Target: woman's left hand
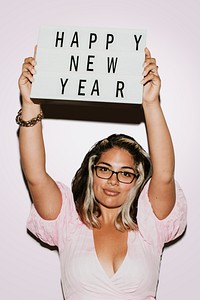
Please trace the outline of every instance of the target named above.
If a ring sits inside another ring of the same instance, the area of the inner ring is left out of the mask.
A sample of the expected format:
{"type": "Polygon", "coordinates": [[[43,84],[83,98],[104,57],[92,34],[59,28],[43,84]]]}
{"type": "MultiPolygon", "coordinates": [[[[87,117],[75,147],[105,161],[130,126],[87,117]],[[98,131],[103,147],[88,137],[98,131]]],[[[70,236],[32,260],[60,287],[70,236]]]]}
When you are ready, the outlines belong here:
{"type": "Polygon", "coordinates": [[[156,59],[151,57],[151,55],[150,51],[146,48],[145,49],[145,56],[144,69],[144,73],[143,71],[144,78],[141,83],[142,83],[144,87],[143,90],[143,102],[149,103],[153,102],[159,98],[159,94],[160,90],[161,82],[158,72],[158,67],[156,64],[156,59]]]}

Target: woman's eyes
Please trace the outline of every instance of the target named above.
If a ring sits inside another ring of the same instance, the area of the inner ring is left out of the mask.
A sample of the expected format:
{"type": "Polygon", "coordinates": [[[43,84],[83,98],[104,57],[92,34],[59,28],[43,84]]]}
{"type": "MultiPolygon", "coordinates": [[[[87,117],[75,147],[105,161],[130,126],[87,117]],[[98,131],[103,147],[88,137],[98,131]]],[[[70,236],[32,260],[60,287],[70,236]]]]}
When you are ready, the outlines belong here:
{"type": "Polygon", "coordinates": [[[98,166],[98,168],[99,172],[104,173],[108,173],[112,172],[113,173],[120,174],[120,176],[125,177],[123,178],[127,177],[126,178],[132,177],[131,178],[135,175],[134,174],[129,172],[123,171],[115,172],[110,169],[106,167],[100,166],[98,166]]]}
{"type": "Polygon", "coordinates": [[[106,167],[99,167],[99,170],[102,172],[106,172],[110,171],[110,169],[106,167]]]}
{"type": "Polygon", "coordinates": [[[122,176],[127,177],[132,177],[133,174],[128,172],[121,172],[122,176]]]}
{"type": "MultiPolygon", "coordinates": [[[[129,172],[120,171],[115,173],[120,173],[122,176],[127,177],[131,177],[133,174],[129,172]]],[[[99,170],[102,172],[112,172],[112,170],[108,169],[110,168],[104,167],[99,167],[99,170]]]]}

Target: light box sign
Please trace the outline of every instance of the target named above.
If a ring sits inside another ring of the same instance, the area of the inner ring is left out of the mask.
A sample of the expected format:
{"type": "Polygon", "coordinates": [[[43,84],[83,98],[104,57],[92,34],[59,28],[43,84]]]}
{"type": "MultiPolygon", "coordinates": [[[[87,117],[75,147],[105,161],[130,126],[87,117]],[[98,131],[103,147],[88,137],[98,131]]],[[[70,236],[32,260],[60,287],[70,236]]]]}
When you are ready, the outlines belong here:
{"type": "Polygon", "coordinates": [[[141,83],[142,77],[144,58],[144,50],[146,43],[146,33],[144,30],[105,28],[59,27],[44,27],[40,30],[38,40],[36,58],[36,72],[32,86],[31,99],[41,102],[44,100],[61,100],[65,101],[70,100],[121,103],[142,103],[142,91],[143,87],[141,83]]]}

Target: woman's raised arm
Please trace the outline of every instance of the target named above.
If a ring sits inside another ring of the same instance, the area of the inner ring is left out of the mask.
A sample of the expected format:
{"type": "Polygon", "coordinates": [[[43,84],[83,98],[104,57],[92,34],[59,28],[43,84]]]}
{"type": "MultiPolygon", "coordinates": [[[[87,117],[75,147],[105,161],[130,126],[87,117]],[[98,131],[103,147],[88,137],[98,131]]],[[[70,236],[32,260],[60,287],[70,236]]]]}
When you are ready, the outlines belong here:
{"type": "MultiPolygon", "coordinates": [[[[51,220],[56,218],[60,212],[61,204],[61,194],[54,180],[46,173],[45,160],[45,150],[42,131],[42,125],[40,121],[38,123],[31,127],[20,126],[19,139],[21,163],[35,207],[42,218],[51,220]]],[[[37,117],[41,112],[41,106],[33,103],[30,98],[31,87],[35,70],[35,59],[31,57],[25,59],[22,69],[22,73],[18,81],[22,100],[22,104],[21,119],[27,121],[37,117]]]]}
{"type": "Polygon", "coordinates": [[[171,211],[175,202],[175,194],[174,171],[175,163],[173,146],[169,130],[166,123],[159,101],[159,95],[161,83],[155,59],[151,57],[149,50],[145,48],[144,78],[142,82],[144,86],[143,95],[143,108],[145,117],[149,149],[153,167],[152,179],[149,188],[149,196],[155,215],[160,219],[164,219],[171,211]]]}

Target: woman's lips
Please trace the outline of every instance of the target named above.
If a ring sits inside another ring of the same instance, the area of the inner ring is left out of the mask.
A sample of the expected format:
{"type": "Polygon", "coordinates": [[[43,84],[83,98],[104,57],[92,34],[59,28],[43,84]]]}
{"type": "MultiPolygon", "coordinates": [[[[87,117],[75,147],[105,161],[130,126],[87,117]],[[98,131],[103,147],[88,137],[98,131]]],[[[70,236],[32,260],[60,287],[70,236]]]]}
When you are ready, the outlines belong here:
{"type": "Polygon", "coordinates": [[[109,196],[116,196],[120,193],[119,192],[112,190],[105,189],[103,190],[106,195],[109,196]]]}

